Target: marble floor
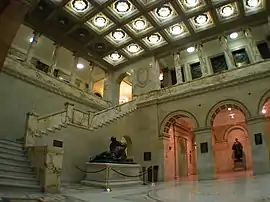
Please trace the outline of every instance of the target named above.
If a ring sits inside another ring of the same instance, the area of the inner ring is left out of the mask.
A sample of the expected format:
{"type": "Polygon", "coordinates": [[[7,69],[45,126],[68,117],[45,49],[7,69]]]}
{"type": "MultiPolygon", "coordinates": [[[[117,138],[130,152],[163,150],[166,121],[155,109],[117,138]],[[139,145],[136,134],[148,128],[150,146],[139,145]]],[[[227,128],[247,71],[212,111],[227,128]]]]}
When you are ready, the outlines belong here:
{"type": "Polygon", "coordinates": [[[59,201],[72,202],[144,202],[148,201],[167,202],[190,202],[188,201],[197,202],[237,202],[241,201],[250,202],[270,202],[270,193],[269,189],[270,185],[270,174],[266,174],[253,177],[247,177],[224,179],[204,181],[178,181],[156,184],[156,186],[147,185],[143,186],[126,188],[121,188],[113,189],[112,192],[105,192],[104,190],[86,187],[80,185],[74,186],[65,186],[63,189],[62,194],[56,195],[32,195],[32,197],[39,198],[43,198],[47,202],[59,201]]]}

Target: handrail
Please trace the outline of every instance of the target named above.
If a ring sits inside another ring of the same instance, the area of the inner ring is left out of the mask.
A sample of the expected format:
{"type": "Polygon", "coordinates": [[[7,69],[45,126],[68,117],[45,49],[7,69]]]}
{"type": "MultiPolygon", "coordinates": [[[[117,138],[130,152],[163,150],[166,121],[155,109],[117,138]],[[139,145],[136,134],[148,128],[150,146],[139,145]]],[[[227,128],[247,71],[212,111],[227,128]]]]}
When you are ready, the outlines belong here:
{"type": "Polygon", "coordinates": [[[64,110],[62,110],[58,112],[52,113],[47,115],[41,116],[38,117],[38,121],[44,119],[48,118],[49,117],[55,116],[56,115],[61,114],[67,111],[66,110],[65,108],[64,110]]]}
{"type": "Polygon", "coordinates": [[[100,111],[96,112],[95,115],[98,115],[103,113],[107,111],[110,111],[112,109],[121,107],[136,101],[136,98],[134,98],[134,99],[128,102],[114,106],[100,111]]]}

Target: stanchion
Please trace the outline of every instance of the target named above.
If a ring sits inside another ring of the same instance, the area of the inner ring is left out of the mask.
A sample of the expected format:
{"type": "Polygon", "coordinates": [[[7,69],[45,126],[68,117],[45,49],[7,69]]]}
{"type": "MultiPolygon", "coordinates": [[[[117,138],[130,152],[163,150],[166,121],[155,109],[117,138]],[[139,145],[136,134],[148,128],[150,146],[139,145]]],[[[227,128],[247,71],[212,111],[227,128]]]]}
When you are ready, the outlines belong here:
{"type": "Polygon", "coordinates": [[[146,180],[145,174],[147,173],[146,170],[146,168],[144,167],[142,167],[143,179],[143,185],[147,185],[146,180]]]}
{"type": "Polygon", "coordinates": [[[152,184],[150,185],[155,186],[154,177],[154,166],[150,166],[152,167],[152,184]]]}
{"type": "Polygon", "coordinates": [[[113,191],[111,190],[109,182],[110,178],[110,171],[111,167],[109,165],[106,169],[106,173],[105,177],[106,187],[104,191],[109,192],[113,191]]]}

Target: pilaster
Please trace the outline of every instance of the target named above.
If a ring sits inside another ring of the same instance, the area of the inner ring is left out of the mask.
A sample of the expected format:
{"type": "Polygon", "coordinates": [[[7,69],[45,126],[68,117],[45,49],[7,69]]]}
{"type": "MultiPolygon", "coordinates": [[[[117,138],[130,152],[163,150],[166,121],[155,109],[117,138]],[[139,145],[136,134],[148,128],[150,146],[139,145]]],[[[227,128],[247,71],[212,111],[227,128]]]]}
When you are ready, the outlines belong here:
{"type": "Polygon", "coordinates": [[[197,149],[197,166],[198,176],[199,180],[203,180],[214,179],[215,172],[214,165],[214,159],[212,143],[212,132],[210,127],[205,127],[207,128],[198,128],[195,130],[197,149]],[[206,148],[200,148],[202,147],[208,147],[206,148]]]}
{"type": "Polygon", "coordinates": [[[114,76],[113,72],[107,72],[109,71],[105,72],[104,85],[103,93],[103,97],[106,101],[111,102],[113,106],[119,104],[119,88],[120,84],[117,84],[117,82],[114,76]]]}
{"type": "Polygon", "coordinates": [[[201,43],[197,45],[198,57],[200,62],[201,72],[202,70],[202,75],[203,77],[209,74],[207,64],[208,66],[206,59],[203,54],[203,44],[201,43]]]}
{"type": "Polygon", "coordinates": [[[60,45],[56,44],[54,44],[54,48],[52,56],[52,64],[50,70],[50,75],[52,75],[53,77],[54,71],[56,69],[57,63],[58,54],[59,54],[60,45]]]}
{"type": "Polygon", "coordinates": [[[88,88],[88,92],[91,93],[93,92],[94,80],[93,75],[94,67],[95,67],[93,63],[91,61],[89,64],[89,69],[88,67],[89,71],[89,75],[88,88]]]}
{"type": "Polygon", "coordinates": [[[221,36],[219,39],[219,41],[223,49],[223,50],[227,64],[229,69],[237,67],[236,66],[235,61],[231,52],[228,46],[227,39],[225,36],[221,36]]]}
{"type": "Polygon", "coordinates": [[[251,145],[253,164],[253,170],[254,174],[268,173],[270,171],[269,166],[269,150],[268,146],[269,142],[269,136],[270,134],[267,134],[266,125],[268,119],[264,116],[258,116],[252,118],[247,121],[248,126],[251,145]],[[261,136],[262,140],[261,144],[256,143],[255,137],[261,136]]]}
{"type": "Polygon", "coordinates": [[[77,66],[79,59],[79,57],[75,54],[74,54],[73,58],[74,56],[73,62],[71,68],[70,83],[71,85],[75,86],[76,80],[76,72],[77,66]]]}
{"type": "Polygon", "coordinates": [[[36,46],[38,43],[39,37],[40,39],[41,34],[37,32],[34,32],[33,35],[32,40],[29,45],[27,51],[26,55],[25,62],[29,64],[31,63],[32,56],[36,46]]]}
{"type": "Polygon", "coordinates": [[[183,83],[183,80],[181,68],[180,53],[181,52],[175,52],[174,54],[173,52],[174,63],[176,75],[177,80],[177,84],[183,83]]]}

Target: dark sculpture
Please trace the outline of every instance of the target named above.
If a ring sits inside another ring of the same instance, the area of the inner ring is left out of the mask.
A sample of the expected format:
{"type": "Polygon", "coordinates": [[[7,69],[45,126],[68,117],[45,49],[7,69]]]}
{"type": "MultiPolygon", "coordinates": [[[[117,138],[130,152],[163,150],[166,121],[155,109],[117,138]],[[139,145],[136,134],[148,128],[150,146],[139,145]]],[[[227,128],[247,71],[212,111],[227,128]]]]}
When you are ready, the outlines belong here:
{"type": "Polygon", "coordinates": [[[232,147],[232,149],[234,153],[233,154],[235,163],[236,162],[242,162],[243,158],[243,147],[241,143],[239,142],[237,138],[236,138],[234,143],[232,147]]]}
{"type": "Polygon", "coordinates": [[[92,159],[90,159],[90,162],[107,163],[127,163],[129,164],[134,163],[133,160],[129,159],[127,159],[127,156],[125,151],[127,147],[127,144],[121,143],[121,142],[116,140],[116,137],[111,137],[110,150],[108,151],[103,152],[99,155],[92,159]]]}

